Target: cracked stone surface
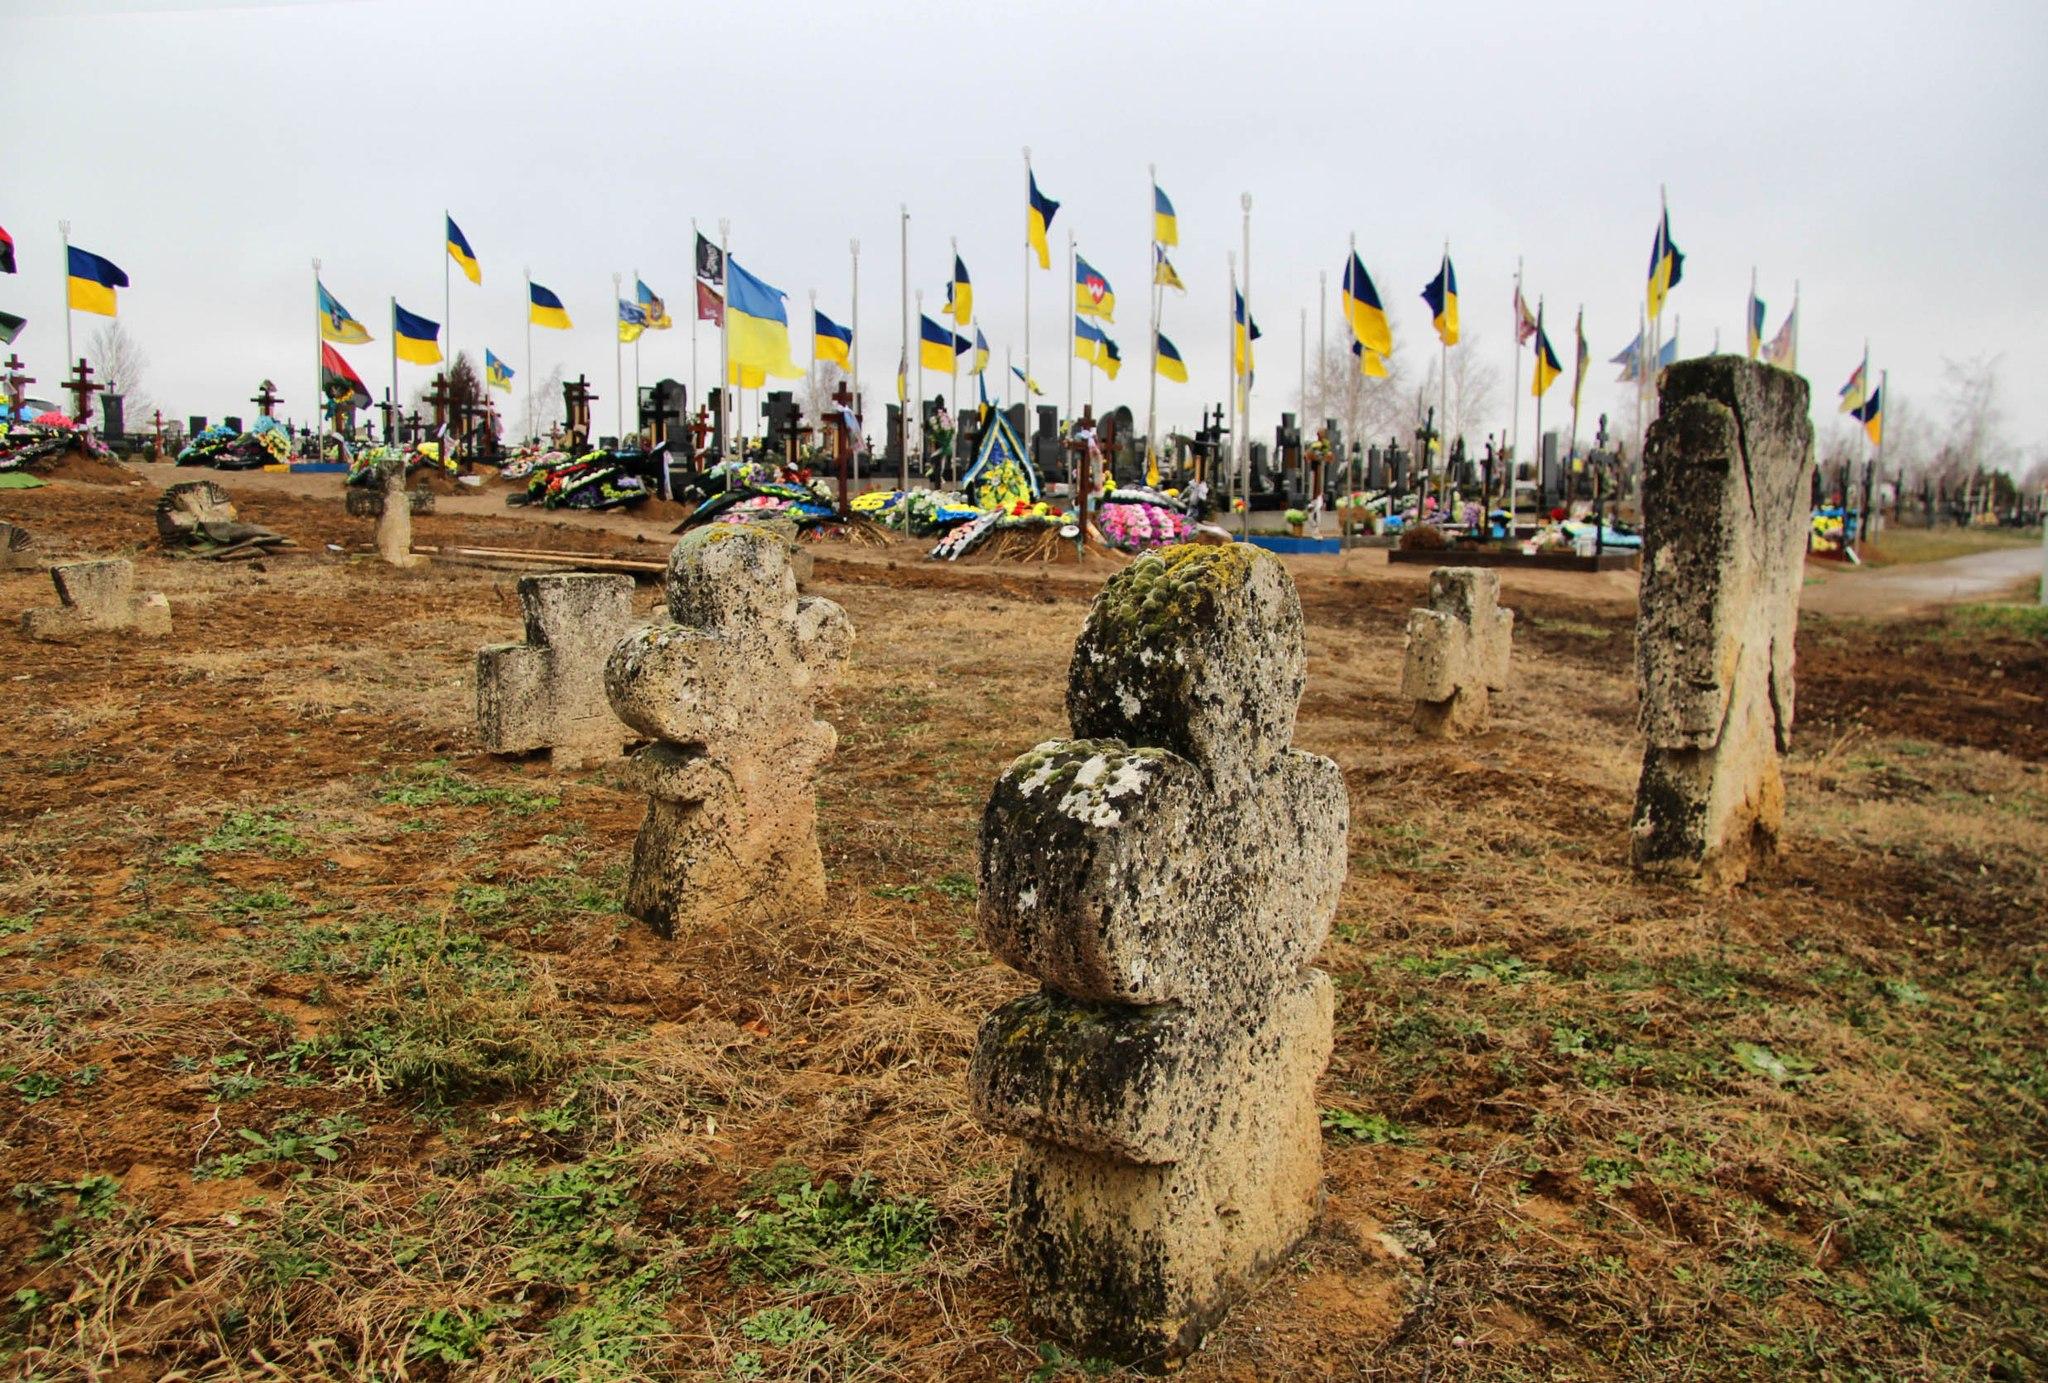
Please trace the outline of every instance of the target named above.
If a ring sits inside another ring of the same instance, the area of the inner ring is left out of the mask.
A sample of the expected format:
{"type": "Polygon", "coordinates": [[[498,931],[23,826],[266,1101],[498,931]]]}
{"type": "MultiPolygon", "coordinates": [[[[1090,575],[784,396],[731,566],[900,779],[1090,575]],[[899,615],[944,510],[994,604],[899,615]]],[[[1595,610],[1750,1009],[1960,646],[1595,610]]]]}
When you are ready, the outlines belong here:
{"type": "Polygon", "coordinates": [[[984,1126],[1022,1139],[1007,1215],[1008,1254],[1040,1324],[1083,1352],[1168,1368],[1196,1349],[1217,1320],[1306,1232],[1320,1196],[1321,1142],[1314,1086],[1330,1054],[1335,992],[1311,962],[1326,937],[1344,874],[1349,799],[1335,764],[1289,747],[1306,668],[1300,604],[1283,563],[1255,547],[1177,546],[1143,556],[1109,582],[1093,604],[1071,661],[1068,708],[1074,739],[1041,744],[1015,760],[993,789],[982,824],[980,932],[990,950],[1043,987],[994,1011],[981,1027],[969,1073],[973,1108],[984,1126]],[[1227,858],[1205,842],[1234,841],[1227,858]]]}
{"type": "Polygon", "coordinates": [[[527,637],[523,643],[488,645],[477,651],[476,683],[478,731],[487,751],[513,755],[547,748],[555,767],[570,769],[619,757],[628,741],[628,729],[611,710],[604,683],[605,661],[632,620],[633,581],[629,576],[591,573],[522,576],[518,584],[527,637]]]}
{"type": "Polygon", "coordinates": [[[825,904],[823,864],[816,837],[815,773],[837,744],[831,725],[812,718],[813,700],[835,679],[850,653],[854,633],[844,611],[827,599],[798,596],[787,544],[774,535],[733,525],[709,525],[679,540],[668,563],[667,617],[630,629],[614,644],[604,670],[605,692],[618,719],[653,742],[633,755],[630,772],[651,801],[635,846],[625,908],[667,937],[682,925],[791,919],[815,913],[825,904]]]}
{"type": "Polygon", "coordinates": [[[29,637],[40,640],[56,640],[92,632],[121,631],[147,637],[167,635],[171,628],[171,610],[165,595],[155,592],[136,593],[134,564],[124,558],[54,565],[49,571],[61,603],[58,607],[33,609],[23,612],[20,626],[29,637]]]}
{"type": "Polygon", "coordinates": [[[1785,799],[1781,760],[1789,745],[1794,705],[1794,649],[1814,455],[1805,379],[1731,355],[1678,362],[1662,375],[1660,416],[1649,431],[1643,474],[1644,550],[1636,648],[1644,754],[1632,821],[1632,858],[1637,871],[1718,887],[1732,886],[1777,852],[1785,799]]]}
{"type": "Polygon", "coordinates": [[[1454,739],[1483,731],[1490,722],[1490,693],[1506,686],[1514,615],[1498,606],[1499,576],[1491,569],[1444,567],[1430,572],[1428,606],[1411,611],[1407,629],[1401,694],[1414,701],[1414,725],[1419,733],[1428,738],[1454,739]]]}
{"type": "Polygon", "coordinates": [[[376,544],[380,558],[388,564],[401,567],[417,566],[427,559],[412,553],[411,523],[413,504],[406,489],[406,470],[403,461],[395,458],[380,463],[379,486],[382,502],[377,514],[376,544]]]}

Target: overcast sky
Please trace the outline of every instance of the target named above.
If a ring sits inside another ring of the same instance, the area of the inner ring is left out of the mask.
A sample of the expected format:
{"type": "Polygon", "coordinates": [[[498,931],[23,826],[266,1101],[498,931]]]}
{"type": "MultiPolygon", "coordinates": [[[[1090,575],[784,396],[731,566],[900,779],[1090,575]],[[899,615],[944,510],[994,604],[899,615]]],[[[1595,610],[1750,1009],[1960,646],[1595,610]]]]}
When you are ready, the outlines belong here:
{"type": "MultiPolygon", "coordinates": [[[[737,259],[789,295],[796,359],[808,360],[807,294],[842,322],[850,312],[848,238],[860,240],[862,371],[871,397],[887,396],[899,346],[898,203],[910,206],[910,279],[936,314],[957,235],[999,374],[1006,348],[1023,362],[1023,145],[1059,219],[1119,293],[1115,337],[1127,366],[1095,399],[1144,409],[1150,162],[1178,208],[1186,298],[1168,294],[1162,327],[1189,362],[1191,384],[1160,383],[1162,417],[1179,426],[1226,393],[1226,252],[1240,240],[1239,193],[1253,195],[1253,305],[1263,330],[1254,435],[1294,405],[1301,310],[1315,332],[1319,270],[1334,294],[1352,232],[1418,379],[1436,347],[1419,293],[1450,236],[1468,345],[1498,368],[1504,426],[1512,283],[1518,255],[1569,370],[1571,317],[1582,303],[1596,362],[1634,335],[1662,182],[1687,268],[1671,300],[1685,354],[1740,349],[1752,265],[1775,332],[1801,282],[1802,358],[1824,424],[1867,339],[1897,398],[1938,410],[1943,357],[1998,356],[2014,441],[2048,441],[2048,348],[2035,318],[2048,294],[2042,230],[2048,205],[2048,5],[2013,3],[1533,3],[1335,4],[665,4],[315,0],[232,4],[105,0],[0,0],[0,126],[9,132],[0,220],[18,244],[19,276],[0,278],[0,307],[31,320],[17,346],[50,394],[63,343],[58,220],[130,274],[120,316],[151,354],[148,392],[178,414],[237,412],[267,375],[302,416],[314,362],[311,261],[378,341],[346,352],[374,390],[389,382],[387,299],[442,317],[442,208],[452,210],[484,266],[482,288],[454,280],[453,343],[493,349],[527,377],[522,269],[563,297],[576,330],[534,333],[534,373],[587,371],[612,419],[612,273],[638,271],[671,305],[680,327],[644,338],[642,378],[690,378],[690,222],[730,217],[737,259]]],[[[1063,395],[1068,289],[1059,259],[1032,279],[1033,374],[1063,395]]],[[[1587,420],[1625,395],[1603,363],[1587,386],[1587,420]]],[[[716,337],[705,327],[700,379],[715,382],[716,337]]],[[[1549,395],[1546,423],[1568,408],[1568,380],[1549,395]]],[[[401,365],[407,394],[431,372],[401,365]]],[[[79,349],[98,319],[77,315],[79,349]]]]}

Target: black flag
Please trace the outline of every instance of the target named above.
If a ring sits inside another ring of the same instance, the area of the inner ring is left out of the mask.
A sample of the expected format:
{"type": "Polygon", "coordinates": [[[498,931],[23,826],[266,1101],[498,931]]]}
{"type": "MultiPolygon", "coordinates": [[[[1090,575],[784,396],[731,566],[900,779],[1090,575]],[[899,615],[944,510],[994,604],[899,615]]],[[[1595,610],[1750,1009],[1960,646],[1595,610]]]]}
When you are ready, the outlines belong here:
{"type": "Polygon", "coordinates": [[[713,285],[722,287],[725,281],[724,252],[700,233],[696,237],[696,273],[698,278],[713,285]]]}

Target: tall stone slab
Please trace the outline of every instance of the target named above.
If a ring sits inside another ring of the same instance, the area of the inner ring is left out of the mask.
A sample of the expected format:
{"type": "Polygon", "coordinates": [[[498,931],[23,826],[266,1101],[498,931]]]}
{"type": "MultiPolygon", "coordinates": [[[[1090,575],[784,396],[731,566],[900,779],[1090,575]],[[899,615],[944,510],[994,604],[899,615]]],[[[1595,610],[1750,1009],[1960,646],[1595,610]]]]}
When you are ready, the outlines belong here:
{"type": "Polygon", "coordinates": [[[45,641],[63,639],[86,633],[124,631],[143,636],[166,636],[171,630],[171,612],[166,596],[157,592],[135,593],[135,565],[124,558],[54,565],[49,572],[61,603],[58,607],[25,610],[20,624],[30,638],[45,641]]]}
{"type": "Polygon", "coordinates": [[[1011,764],[988,799],[981,832],[981,937],[993,953],[1043,986],[985,1019],[969,1070],[974,1111],[985,1125],[1023,1140],[1009,1198],[1008,1254],[1039,1322],[1079,1350],[1161,1367],[1194,1351],[1217,1319],[1308,1230],[1320,1196],[1321,1146],[1315,1085],[1332,1049],[1333,986],[1311,963],[1326,937],[1345,870],[1348,799],[1335,763],[1289,748],[1306,669],[1302,617],[1293,582],[1278,559],[1249,545],[1172,547],[1142,557],[1111,580],[1095,601],[1072,657],[1067,705],[1074,739],[1041,744],[1011,764]]]}
{"type": "Polygon", "coordinates": [[[1794,646],[1814,456],[1806,381],[1795,374],[1721,354],[1674,364],[1662,376],[1659,417],[1648,432],[1643,486],[1644,552],[1636,649],[1645,750],[1633,816],[1632,858],[1637,871],[1717,887],[1733,885],[1776,851],[1785,808],[1781,758],[1788,748],[1794,708],[1794,646]]]}
{"type": "Polygon", "coordinates": [[[525,643],[488,645],[478,650],[476,678],[478,732],[487,751],[514,755],[547,748],[554,766],[568,770],[620,756],[629,731],[612,711],[604,687],[604,668],[611,651],[632,621],[633,580],[627,576],[591,572],[524,576],[517,584],[527,633],[525,643]]]}
{"type": "Polygon", "coordinates": [[[393,458],[381,463],[378,479],[383,502],[377,516],[376,543],[380,558],[389,565],[407,567],[419,565],[427,559],[413,553],[411,532],[412,502],[406,490],[406,469],[403,460],[393,458]]]}
{"type": "Polygon", "coordinates": [[[606,692],[619,719],[654,742],[634,753],[631,770],[651,801],[635,846],[624,907],[663,935],[705,923],[785,919],[815,913],[825,902],[823,864],[816,837],[815,773],[837,744],[833,727],[812,717],[812,701],[835,677],[851,651],[853,630],[842,609],[828,599],[798,596],[785,541],[740,525],[715,524],[693,531],[674,546],[668,569],[667,618],[629,631],[614,647],[605,669],[606,692]]]}
{"type": "Polygon", "coordinates": [[[1414,723],[1418,733],[1430,738],[1453,739],[1484,730],[1490,721],[1490,692],[1506,688],[1514,612],[1498,608],[1499,578],[1496,571],[1472,568],[1436,568],[1429,575],[1429,606],[1412,611],[1408,622],[1401,693],[1415,702],[1414,723]]]}

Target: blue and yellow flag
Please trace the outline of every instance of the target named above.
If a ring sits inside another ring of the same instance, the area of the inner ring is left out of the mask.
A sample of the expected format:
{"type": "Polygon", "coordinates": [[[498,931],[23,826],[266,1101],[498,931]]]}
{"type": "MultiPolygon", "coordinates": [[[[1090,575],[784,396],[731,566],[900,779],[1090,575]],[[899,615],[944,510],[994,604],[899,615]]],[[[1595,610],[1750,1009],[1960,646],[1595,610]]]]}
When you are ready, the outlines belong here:
{"type": "Polygon", "coordinates": [[[792,361],[784,293],[761,280],[727,258],[727,327],[729,358],[735,370],[756,371],[779,378],[802,378],[805,372],[792,361]]]}
{"type": "Polygon", "coordinates": [[[1114,341],[1104,334],[1102,355],[1098,363],[1111,380],[1115,379],[1121,367],[1121,357],[1120,352],[1114,341]]]}
{"type": "Polygon", "coordinates": [[[1100,328],[1077,314],[1074,327],[1074,354],[1076,358],[1091,364],[1101,364],[1107,339],[1100,328]]]}
{"type": "Polygon", "coordinates": [[[920,314],[921,333],[920,346],[920,360],[923,368],[947,373],[952,372],[957,355],[969,349],[971,343],[930,317],[920,314]]]}
{"type": "Polygon", "coordinates": [[[481,269],[466,238],[451,217],[444,214],[446,225],[446,244],[448,253],[472,284],[481,284],[481,269]]]}
{"type": "Polygon", "coordinates": [[[1012,374],[1025,386],[1029,394],[1043,396],[1044,392],[1037,382],[1026,375],[1022,368],[1012,365],[1011,370],[1012,374]]]}
{"type": "Polygon", "coordinates": [[[1748,328],[1747,357],[1752,361],[1759,360],[1763,343],[1763,331],[1765,323],[1766,306],[1764,301],[1757,297],[1753,288],[1748,303],[1748,328]]]}
{"type": "Polygon", "coordinates": [[[1390,355],[1392,350],[1391,333],[1379,296],[1359,257],[1353,252],[1346,267],[1342,287],[1342,302],[1344,313],[1356,339],[1368,350],[1383,356],[1390,355]]]}
{"type": "Polygon", "coordinates": [[[125,273],[104,257],[74,247],[68,247],[68,272],[67,301],[69,308],[111,317],[117,315],[116,289],[130,286],[125,273]]]}
{"type": "Polygon", "coordinates": [[[1861,362],[1838,393],[1840,399],[1839,412],[1856,414],[1865,401],[1866,391],[1866,362],[1861,362]]]}
{"type": "Polygon", "coordinates": [[[319,307],[319,334],[323,340],[339,344],[363,344],[373,339],[364,324],[353,318],[341,304],[317,281],[319,307]]]}
{"type": "Polygon", "coordinates": [[[1647,301],[1649,315],[1654,319],[1659,316],[1669,291],[1681,282],[1684,257],[1670,237],[1668,208],[1662,214],[1654,240],[1648,276],[1647,301]]]}
{"type": "Polygon", "coordinates": [[[1076,254],[1075,265],[1075,309],[1078,314],[1113,322],[1114,292],[1107,279],[1076,254]]]}
{"type": "Polygon", "coordinates": [[[510,393],[512,379],[516,372],[487,348],[485,364],[485,379],[487,387],[510,393]]]}
{"type": "Polygon", "coordinates": [[[974,359],[970,373],[979,376],[984,372],[990,359],[990,348],[981,330],[977,327],[974,344],[974,359]]]}
{"type": "Polygon", "coordinates": [[[972,320],[972,287],[967,270],[961,258],[956,253],[952,279],[948,285],[944,312],[952,317],[957,325],[969,325],[972,320]]]}
{"type": "Polygon", "coordinates": [[[767,373],[764,369],[731,361],[728,370],[728,385],[743,389],[760,389],[765,386],[767,373]]]}
{"type": "Polygon", "coordinates": [[[442,356],[438,340],[440,327],[438,323],[409,312],[393,303],[393,326],[395,353],[401,359],[411,363],[429,365],[440,363],[442,356]]]}
{"type": "Polygon", "coordinates": [[[1534,350],[1535,356],[1535,367],[1532,379],[1532,396],[1540,399],[1563,370],[1548,340],[1539,315],[1539,323],[1534,350]]]}
{"type": "Polygon", "coordinates": [[[636,298],[646,318],[646,327],[650,330],[664,330],[673,328],[673,321],[666,309],[664,300],[653,292],[650,287],[636,277],[636,298]]]}
{"type": "Polygon", "coordinates": [[[559,297],[550,290],[529,281],[529,321],[534,325],[557,330],[568,330],[572,328],[572,323],[559,297]]]}
{"type": "Polygon", "coordinates": [[[896,379],[896,390],[899,406],[907,401],[907,352],[899,355],[899,367],[896,379]]]}
{"type": "Polygon", "coordinates": [[[1852,416],[1862,422],[1870,442],[1874,445],[1882,445],[1882,418],[1881,389],[1873,389],[1866,400],[1857,408],[1850,410],[1852,416]]]}
{"type": "Polygon", "coordinates": [[[1157,374],[1175,382],[1188,382],[1189,375],[1184,361],[1174,344],[1161,333],[1157,338],[1157,374]]]}
{"type": "Polygon", "coordinates": [[[1252,319],[1249,326],[1249,339],[1247,339],[1245,306],[1242,292],[1234,289],[1234,362],[1237,374],[1249,378],[1254,371],[1253,356],[1250,344],[1260,338],[1262,334],[1256,324],[1256,319],[1252,319]]]}
{"type": "Polygon", "coordinates": [[[648,326],[644,309],[636,302],[619,298],[618,303],[618,338],[621,343],[635,342],[648,326]]]}
{"type": "Polygon", "coordinates": [[[1618,354],[1610,359],[1610,363],[1622,365],[1623,369],[1616,382],[1631,382],[1639,379],[1642,365],[1643,345],[1642,333],[1640,329],[1635,338],[1618,354]]]}
{"type": "Polygon", "coordinates": [[[813,309],[814,323],[813,363],[831,363],[850,370],[851,329],[837,324],[820,311],[813,309]]]}
{"type": "Polygon", "coordinates": [[[1387,378],[1389,373],[1385,357],[1376,352],[1365,349],[1362,344],[1354,340],[1351,351],[1359,361],[1359,373],[1363,376],[1373,378],[1387,378]]]}
{"type": "Polygon", "coordinates": [[[1432,311],[1433,325],[1444,346],[1455,346],[1459,340],[1459,320],[1458,295],[1454,269],[1446,251],[1438,274],[1422,291],[1422,296],[1432,311]]]}
{"type": "Polygon", "coordinates": [[[1164,192],[1154,183],[1155,216],[1154,239],[1159,246],[1174,246],[1178,245],[1177,218],[1174,207],[1164,192]]]}
{"type": "Polygon", "coordinates": [[[1163,248],[1155,245],[1155,269],[1153,282],[1158,285],[1172,288],[1185,294],[1186,290],[1185,285],[1170,262],[1163,248]]]}
{"type": "Polygon", "coordinates": [[[1035,252],[1041,269],[1050,269],[1049,229],[1061,204],[1044,196],[1037,187],[1034,174],[1028,172],[1027,245],[1035,252]]]}

